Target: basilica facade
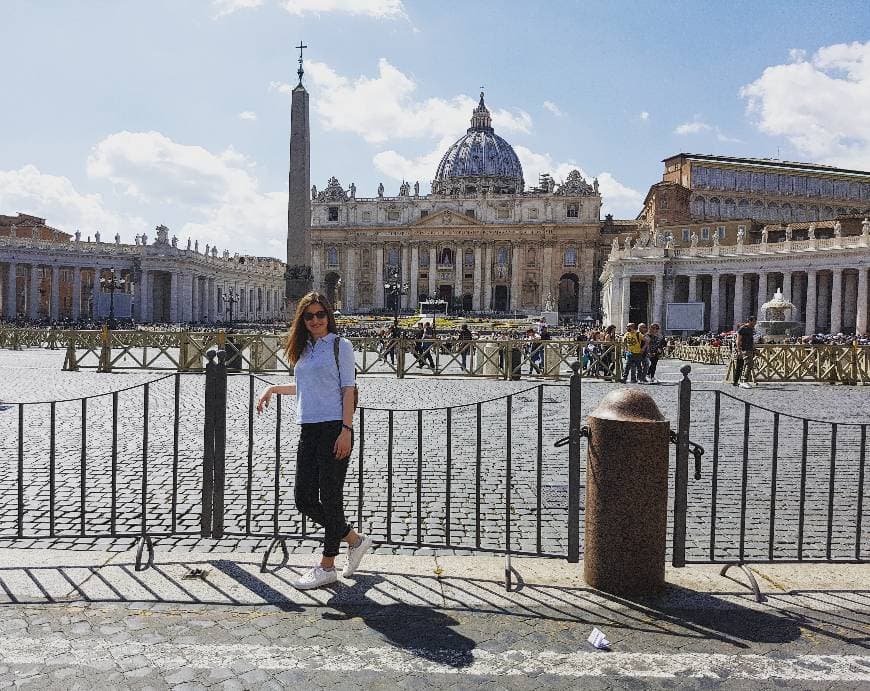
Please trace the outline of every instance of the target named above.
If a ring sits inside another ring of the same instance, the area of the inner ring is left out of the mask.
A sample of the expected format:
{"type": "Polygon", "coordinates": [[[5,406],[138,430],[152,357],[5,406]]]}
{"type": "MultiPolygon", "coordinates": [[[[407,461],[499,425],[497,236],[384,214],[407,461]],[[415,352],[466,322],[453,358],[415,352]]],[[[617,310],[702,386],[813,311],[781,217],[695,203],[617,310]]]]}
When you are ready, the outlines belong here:
{"type": "Polygon", "coordinates": [[[558,310],[562,318],[596,320],[601,292],[597,278],[611,245],[602,242],[601,201],[597,180],[589,182],[574,170],[559,184],[544,175],[536,188],[527,189],[519,159],[511,145],[495,133],[482,93],[468,130],[444,154],[436,170],[429,194],[421,194],[419,183],[402,182],[397,195],[388,197],[381,183],[376,197],[358,197],[353,183],[347,189],[333,176],[323,190],[311,189],[311,267],[314,288],[323,291],[347,313],[364,313],[392,308],[392,294],[384,285],[392,280],[408,287],[399,307],[413,310],[422,300],[445,300],[453,311],[536,314],[548,307],[558,310]]]}

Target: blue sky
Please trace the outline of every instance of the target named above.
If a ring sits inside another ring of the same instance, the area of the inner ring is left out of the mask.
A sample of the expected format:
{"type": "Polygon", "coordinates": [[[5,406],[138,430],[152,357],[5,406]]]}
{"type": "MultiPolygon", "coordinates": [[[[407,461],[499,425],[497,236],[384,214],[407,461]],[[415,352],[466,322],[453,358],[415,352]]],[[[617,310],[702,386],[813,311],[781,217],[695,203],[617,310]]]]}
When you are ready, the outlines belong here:
{"type": "Polygon", "coordinates": [[[332,174],[345,186],[355,182],[360,196],[374,195],[379,181],[394,195],[402,179],[418,180],[426,192],[441,152],[465,131],[481,84],[498,133],[516,146],[529,185],[545,170],[560,180],[572,167],[601,180],[605,209],[618,217],[634,217],[649,185],[661,178],[661,158],[682,151],[804,160],[870,169],[870,10],[865,2],[572,2],[365,0],[81,0],[0,0],[4,58],[0,63],[0,213],[30,212],[69,232],[120,234],[125,242],[163,222],[177,234],[234,251],[283,256],[290,88],[296,81],[296,43],[307,42],[305,84],[311,93],[312,181],[321,189],[332,174]]]}

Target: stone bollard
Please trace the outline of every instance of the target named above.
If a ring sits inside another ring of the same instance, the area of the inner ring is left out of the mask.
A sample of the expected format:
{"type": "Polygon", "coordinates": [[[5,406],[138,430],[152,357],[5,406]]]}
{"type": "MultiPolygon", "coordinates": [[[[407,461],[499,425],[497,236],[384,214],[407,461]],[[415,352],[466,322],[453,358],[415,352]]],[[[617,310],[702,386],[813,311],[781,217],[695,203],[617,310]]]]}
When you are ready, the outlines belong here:
{"type": "Polygon", "coordinates": [[[668,491],[669,425],[650,396],[638,389],[618,389],[608,394],[588,417],[589,432],[587,462],[584,579],[592,588],[620,595],[638,595],[655,593],[664,587],[668,491]]]}

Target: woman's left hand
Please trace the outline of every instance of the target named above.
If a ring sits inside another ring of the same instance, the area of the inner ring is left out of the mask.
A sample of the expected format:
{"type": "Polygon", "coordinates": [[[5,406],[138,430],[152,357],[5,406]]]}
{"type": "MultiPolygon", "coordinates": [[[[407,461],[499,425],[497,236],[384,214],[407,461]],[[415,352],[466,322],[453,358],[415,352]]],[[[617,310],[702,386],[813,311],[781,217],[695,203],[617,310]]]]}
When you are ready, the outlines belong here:
{"type": "Polygon", "coordinates": [[[350,431],[343,428],[340,433],[334,445],[334,455],[337,460],[343,460],[349,457],[352,445],[352,435],[350,431]]]}

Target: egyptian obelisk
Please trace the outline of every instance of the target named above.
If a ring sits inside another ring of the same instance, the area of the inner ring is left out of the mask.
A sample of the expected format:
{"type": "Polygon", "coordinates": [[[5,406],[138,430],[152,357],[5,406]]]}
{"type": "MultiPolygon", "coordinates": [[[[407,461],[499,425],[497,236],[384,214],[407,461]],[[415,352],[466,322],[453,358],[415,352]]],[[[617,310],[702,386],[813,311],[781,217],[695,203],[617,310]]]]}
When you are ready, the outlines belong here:
{"type": "Polygon", "coordinates": [[[300,42],[299,67],[297,71],[299,82],[292,92],[290,149],[288,185],[289,189],[287,239],[287,264],[285,276],[285,298],[288,314],[291,319],[298,300],[312,289],[312,277],[310,261],[310,224],[311,218],[310,195],[310,140],[309,117],[309,95],[302,83],[303,71],[302,50],[307,47],[300,42]]]}

